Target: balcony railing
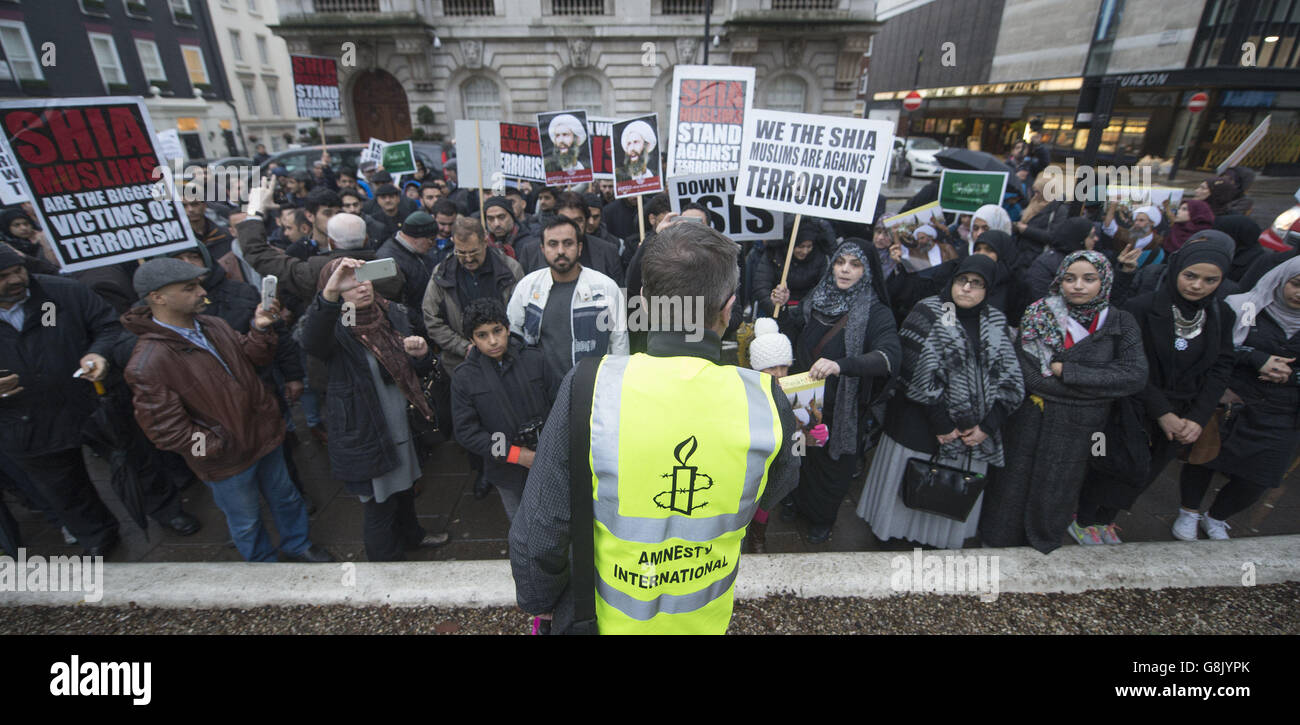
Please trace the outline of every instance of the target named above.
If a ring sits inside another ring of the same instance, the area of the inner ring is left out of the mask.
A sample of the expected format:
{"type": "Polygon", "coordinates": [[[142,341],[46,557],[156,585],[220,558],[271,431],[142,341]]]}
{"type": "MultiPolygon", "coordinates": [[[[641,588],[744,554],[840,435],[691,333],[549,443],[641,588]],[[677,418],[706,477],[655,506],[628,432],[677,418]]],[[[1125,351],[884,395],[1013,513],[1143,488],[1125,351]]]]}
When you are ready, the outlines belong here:
{"type": "Polygon", "coordinates": [[[443,10],[445,16],[490,16],[495,15],[494,0],[443,0],[443,10]]]}
{"type": "Polygon", "coordinates": [[[839,8],[840,0],[772,0],[772,10],[835,10],[839,8]]]}
{"type": "Polygon", "coordinates": [[[313,9],[319,13],[343,13],[380,12],[379,0],[313,0],[313,9]]]}
{"type": "Polygon", "coordinates": [[[668,15],[687,14],[705,14],[708,2],[706,0],[663,0],[662,10],[662,14],[668,15]]]}
{"type": "Polygon", "coordinates": [[[602,15],[606,12],[604,0],[552,0],[552,14],[557,15],[602,15]]]}

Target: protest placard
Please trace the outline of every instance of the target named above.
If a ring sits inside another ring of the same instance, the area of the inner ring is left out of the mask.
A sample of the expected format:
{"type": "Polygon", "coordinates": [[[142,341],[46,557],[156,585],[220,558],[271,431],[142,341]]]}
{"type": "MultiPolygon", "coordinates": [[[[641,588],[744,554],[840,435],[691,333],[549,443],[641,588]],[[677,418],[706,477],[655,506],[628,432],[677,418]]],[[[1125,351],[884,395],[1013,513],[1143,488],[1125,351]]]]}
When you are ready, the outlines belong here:
{"type": "Polygon", "coordinates": [[[736,202],[746,206],[847,221],[872,222],[879,192],[888,169],[889,154],[893,143],[892,123],[885,121],[753,109],[746,115],[736,202]]]}
{"type": "Polygon", "coordinates": [[[671,96],[670,135],[671,142],[668,147],[668,174],[670,178],[683,175],[735,170],[740,169],[740,148],[746,119],[752,106],[755,71],[754,67],[680,65],[675,67],[671,96]]]}
{"type": "Polygon", "coordinates": [[[383,148],[380,164],[384,170],[394,174],[414,172],[416,170],[414,153],[411,140],[386,144],[383,148]]]}
{"type": "Polygon", "coordinates": [[[563,186],[593,181],[592,151],[588,136],[586,112],[582,110],[539,113],[537,125],[544,164],[545,182],[547,186],[563,186]]]}
{"type": "Polygon", "coordinates": [[[336,62],[334,58],[328,57],[300,55],[291,55],[292,70],[297,113],[302,118],[336,118],[341,116],[336,62]]]}
{"type": "Polygon", "coordinates": [[[735,171],[672,178],[668,183],[672,210],[679,213],[685,204],[696,203],[708,208],[710,225],[734,241],[781,238],[784,227],[784,214],[763,209],[739,206],[735,200],[738,175],[735,171]]]}
{"type": "Polygon", "coordinates": [[[383,150],[387,143],[377,138],[371,137],[366,148],[361,151],[358,163],[363,164],[373,160],[377,164],[381,162],[383,150]]]}
{"type": "Polygon", "coordinates": [[[15,160],[41,223],[65,272],[77,271],[196,247],[197,243],[175,189],[164,181],[164,165],[157,149],[155,132],[142,99],[104,97],[68,99],[31,99],[0,102],[0,135],[6,152],[15,160]]]}
{"type": "Polygon", "coordinates": [[[502,175],[506,178],[536,182],[545,182],[545,176],[537,127],[529,125],[508,123],[499,123],[499,164],[502,175]]]}
{"type": "Polygon", "coordinates": [[[166,161],[185,158],[183,147],[179,138],[179,133],[177,129],[168,129],[159,132],[157,135],[159,146],[158,148],[160,156],[166,161]]]}
{"type": "Polygon", "coordinates": [[[588,133],[588,143],[591,149],[593,175],[593,179],[614,179],[614,161],[610,154],[615,144],[612,129],[615,119],[596,117],[588,117],[587,121],[588,133]]]}
{"type": "Polygon", "coordinates": [[[887,228],[892,228],[900,226],[909,228],[931,223],[935,219],[943,221],[943,213],[938,202],[936,201],[911,209],[881,220],[880,224],[887,228]]]}
{"type": "Polygon", "coordinates": [[[972,214],[982,206],[989,204],[998,205],[1002,203],[1008,176],[1006,172],[942,169],[940,178],[938,202],[943,211],[959,214],[972,214]]]}
{"type": "Polygon", "coordinates": [[[458,120],[454,124],[455,141],[457,152],[457,164],[458,186],[469,189],[484,188],[492,188],[497,180],[503,180],[501,161],[501,132],[497,121],[458,120]]]}
{"type": "Polygon", "coordinates": [[[658,140],[657,113],[644,116],[617,122],[613,126],[613,133],[618,142],[613,147],[610,160],[614,173],[616,198],[663,191],[663,180],[660,170],[658,140]]]}
{"type": "Polygon", "coordinates": [[[17,164],[6,150],[0,149],[0,203],[6,206],[19,204],[29,200],[17,164]]]}
{"type": "Polygon", "coordinates": [[[1157,186],[1108,185],[1105,189],[1107,200],[1124,203],[1131,207],[1146,205],[1153,205],[1159,207],[1168,199],[1170,208],[1176,211],[1182,199],[1184,191],[1180,188],[1157,186]]]}
{"type": "Polygon", "coordinates": [[[1221,175],[1229,168],[1240,164],[1267,135],[1271,124],[1271,114],[1263,119],[1257,126],[1236,148],[1229,156],[1216,167],[1215,173],[1221,175]]]}

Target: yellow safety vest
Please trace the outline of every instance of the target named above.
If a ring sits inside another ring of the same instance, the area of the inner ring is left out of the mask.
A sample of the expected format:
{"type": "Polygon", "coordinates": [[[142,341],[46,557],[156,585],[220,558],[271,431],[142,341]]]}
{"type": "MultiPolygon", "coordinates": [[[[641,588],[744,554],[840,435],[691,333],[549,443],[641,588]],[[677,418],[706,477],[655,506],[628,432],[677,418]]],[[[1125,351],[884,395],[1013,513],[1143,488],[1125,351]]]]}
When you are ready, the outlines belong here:
{"type": "Polygon", "coordinates": [[[769,376],[751,370],[715,364],[699,357],[656,357],[640,353],[632,356],[606,356],[598,367],[593,398],[590,450],[593,492],[597,622],[600,633],[724,634],[733,611],[734,587],[741,542],[767,484],[768,471],[781,443],[782,431],[769,376]]]}

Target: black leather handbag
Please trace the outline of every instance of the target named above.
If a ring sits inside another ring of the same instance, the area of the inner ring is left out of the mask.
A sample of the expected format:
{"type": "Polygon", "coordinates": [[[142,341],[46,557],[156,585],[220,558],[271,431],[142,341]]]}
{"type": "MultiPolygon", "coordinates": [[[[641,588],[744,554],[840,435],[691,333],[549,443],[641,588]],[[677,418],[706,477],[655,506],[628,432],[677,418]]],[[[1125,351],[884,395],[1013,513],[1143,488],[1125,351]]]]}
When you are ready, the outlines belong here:
{"type": "MultiPolygon", "coordinates": [[[[960,522],[965,522],[986,485],[986,476],[966,470],[938,463],[938,451],[930,459],[914,458],[908,460],[900,493],[904,505],[911,509],[940,516],[960,522]]],[[[970,466],[969,453],[965,465],[970,466]]]]}

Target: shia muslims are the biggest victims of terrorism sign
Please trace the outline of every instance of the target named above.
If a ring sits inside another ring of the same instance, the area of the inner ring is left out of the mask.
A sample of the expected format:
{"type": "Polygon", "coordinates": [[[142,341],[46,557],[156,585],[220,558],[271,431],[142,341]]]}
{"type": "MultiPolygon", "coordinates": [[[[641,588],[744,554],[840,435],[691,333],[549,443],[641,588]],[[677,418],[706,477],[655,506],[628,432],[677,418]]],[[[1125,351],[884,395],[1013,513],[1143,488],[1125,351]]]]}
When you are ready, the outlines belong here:
{"type": "Polygon", "coordinates": [[[156,150],[154,129],[140,98],[98,98],[28,100],[0,102],[0,139],[20,169],[20,175],[30,193],[37,215],[66,273],[192,248],[197,244],[175,191],[165,180],[163,161],[156,150]]]}
{"type": "Polygon", "coordinates": [[[846,221],[870,223],[873,218],[880,188],[887,172],[888,158],[893,142],[892,123],[885,121],[752,109],[746,119],[736,203],[740,205],[846,221]]]}

